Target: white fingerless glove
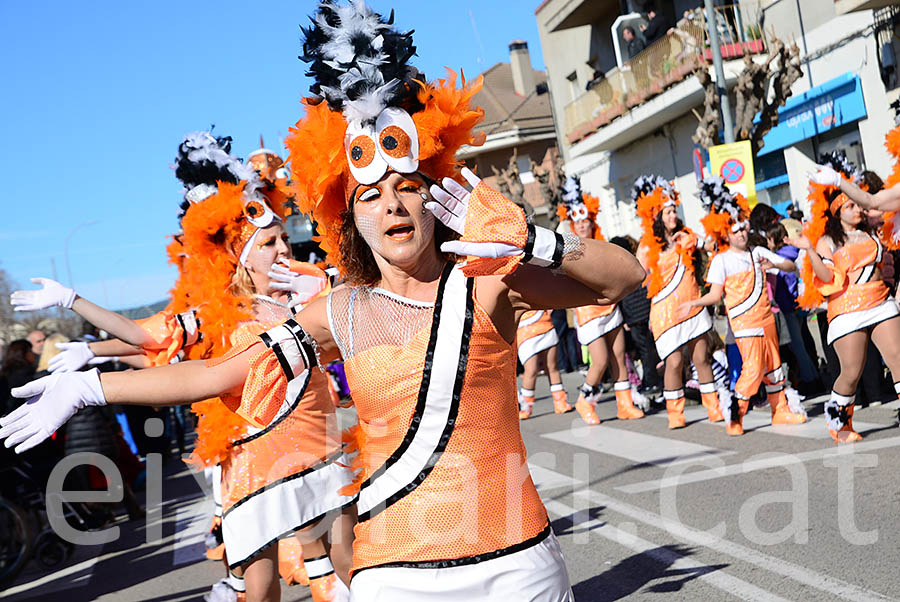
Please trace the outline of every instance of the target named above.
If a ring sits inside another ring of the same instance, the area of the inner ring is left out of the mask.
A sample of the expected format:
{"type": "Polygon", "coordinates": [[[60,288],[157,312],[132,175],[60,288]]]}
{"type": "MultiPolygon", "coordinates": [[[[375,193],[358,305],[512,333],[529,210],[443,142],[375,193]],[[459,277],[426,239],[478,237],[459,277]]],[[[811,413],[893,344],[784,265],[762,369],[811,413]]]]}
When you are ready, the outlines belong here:
{"type": "Polygon", "coordinates": [[[16,291],[11,294],[10,300],[16,311],[32,311],[55,307],[71,308],[77,296],[75,291],[53,280],[45,278],[31,278],[31,282],[43,286],[41,290],[22,290],[16,291]]]}
{"type": "Polygon", "coordinates": [[[842,178],[841,175],[829,166],[817,166],[817,172],[808,172],[808,179],[812,182],[821,185],[839,187],[842,178]]]}
{"type": "Polygon", "coordinates": [[[440,186],[432,185],[429,190],[435,201],[425,202],[424,207],[432,212],[439,221],[462,236],[460,240],[444,242],[441,246],[441,251],[470,257],[462,271],[468,275],[504,274],[513,271],[519,261],[545,267],[558,268],[566,251],[563,236],[549,230],[527,222],[523,212],[519,207],[485,184],[467,168],[462,168],[461,174],[473,188],[471,192],[450,178],[444,178],[440,186]],[[519,258],[515,260],[497,261],[504,258],[519,258]]]}
{"type": "Polygon", "coordinates": [[[48,438],[72,417],[77,411],[87,406],[99,406],[106,405],[98,370],[94,369],[89,371],[64,374],[54,374],[28,383],[11,391],[13,397],[29,400],[6,416],[0,418],[0,440],[5,439],[5,447],[10,448],[15,446],[16,453],[21,453],[37,445],[48,438]]]}
{"type": "Polygon", "coordinates": [[[270,288],[278,290],[289,291],[292,295],[289,306],[293,308],[299,305],[304,305],[324,290],[328,284],[328,280],[326,274],[305,274],[292,271],[288,260],[284,260],[279,264],[274,264],[268,274],[271,281],[270,288]]]}
{"type": "MultiPolygon", "coordinates": [[[[95,354],[91,351],[88,342],[62,342],[56,344],[56,348],[62,351],[49,360],[49,369],[51,373],[57,373],[74,372],[80,369],[89,363],[94,359],[95,354]]],[[[105,357],[102,361],[109,361],[105,357]]]]}

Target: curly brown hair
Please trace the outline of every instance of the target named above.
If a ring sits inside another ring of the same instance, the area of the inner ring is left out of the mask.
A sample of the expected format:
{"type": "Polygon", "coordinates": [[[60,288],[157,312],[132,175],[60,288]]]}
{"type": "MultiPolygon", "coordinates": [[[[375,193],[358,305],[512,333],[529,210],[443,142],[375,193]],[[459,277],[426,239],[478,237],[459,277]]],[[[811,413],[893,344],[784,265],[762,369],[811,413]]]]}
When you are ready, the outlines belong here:
{"type": "MultiPolygon", "coordinates": [[[[340,212],[340,255],[342,259],[341,273],[348,284],[373,286],[381,279],[381,273],[369,244],[364,240],[355,223],[352,206],[340,212]]],[[[442,253],[439,248],[443,242],[457,239],[458,235],[435,218],[434,241],[437,251],[448,261],[455,261],[459,258],[455,254],[442,253]]]]}
{"type": "MultiPolygon", "coordinates": [[[[840,220],[840,216],[832,214],[830,210],[831,203],[841,194],[840,188],[831,188],[825,192],[825,197],[829,205],[829,209],[825,213],[826,219],[825,230],[825,234],[830,237],[837,247],[843,246],[847,237],[840,220]]],[[[857,229],[867,233],[871,233],[871,228],[867,220],[863,219],[861,223],[857,226],[857,229]]]]}

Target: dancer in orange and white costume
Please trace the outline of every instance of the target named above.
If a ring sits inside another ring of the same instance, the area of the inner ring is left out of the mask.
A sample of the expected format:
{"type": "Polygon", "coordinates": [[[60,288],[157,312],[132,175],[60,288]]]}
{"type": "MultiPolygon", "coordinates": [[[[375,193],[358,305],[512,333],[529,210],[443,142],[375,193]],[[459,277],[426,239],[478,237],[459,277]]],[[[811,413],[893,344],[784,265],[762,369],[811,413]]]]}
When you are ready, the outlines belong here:
{"type": "MultiPolygon", "coordinates": [[[[167,250],[180,269],[168,309],[136,324],[77,298],[71,308],[142,350],[150,366],[164,366],[185,356],[199,359],[222,354],[280,323],[318,295],[327,293],[327,277],[316,267],[295,262],[287,264],[291,254],[282,225],[283,213],[274,213],[269,202],[285,212],[285,200],[280,183],[263,180],[230,153],[230,140],[199,131],[184,138],[176,158],[176,174],[186,187],[181,224],[182,230],[167,250]]],[[[206,598],[211,602],[242,599],[246,591],[252,599],[280,599],[279,569],[288,583],[305,580],[302,551],[292,534],[353,502],[353,497],[338,497],[337,488],[350,482],[350,471],[336,462],[322,462],[340,453],[340,435],[323,374],[313,373],[303,397],[292,398],[277,388],[245,390],[194,403],[192,408],[199,416],[197,441],[190,462],[203,466],[221,465],[221,525],[229,574],[206,598]],[[233,412],[245,395],[268,399],[273,394],[284,407],[278,418],[265,428],[256,428],[233,412]],[[290,511],[271,512],[271,500],[295,497],[307,500],[290,511]]],[[[311,561],[310,583],[316,601],[334,600],[341,587],[325,554],[328,545],[318,536],[308,539],[305,551],[311,561]]],[[[350,564],[349,524],[345,525],[346,540],[334,542],[334,554],[346,577],[350,564]]],[[[96,353],[124,342],[97,343],[96,353]]]]}
{"type": "Polygon", "coordinates": [[[793,263],[761,247],[751,249],[747,247],[749,207],[745,197],[731,193],[721,178],[705,178],[701,184],[699,197],[708,214],[701,221],[708,236],[716,240],[718,252],[711,260],[707,276],[711,291],[698,299],[684,303],[678,312],[682,319],[696,308],[718,304],[724,291],[729,322],[742,357],[742,370],[735,387],[735,401],[722,409],[728,435],[743,435],[742,420],[749,408],[749,401],[764,381],[772,414],[772,424],[798,424],[807,420],[799,395],[787,383],[780,356],[777,332],[765,283],[765,272],[770,269],[793,271],[795,267],[793,263]]]}
{"type": "MultiPolygon", "coordinates": [[[[480,142],[471,132],[484,114],[468,105],[481,82],[457,88],[455,77],[427,84],[405,63],[413,54],[411,35],[400,33],[358,1],[348,5],[322,3],[305,39],[304,58],[310,61],[321,102],[306,102],[306,114],[288,137],[291,165],[304,166],[304,173],[294,173],[300,204],[320,224],[322,246],[346,279],[344,284],[262,338],[283,341],[280,354],[260,343],[212,365],[189,362],[125,374],[75,373],[37,381],[13,394],[36,396],[20,410],[0,420],[0,437],[9,445],[29,447],[83,406],[128,402],[171,404],[174,397],[209,396],[242,384],[253,389],[283,362],[297,376],[341,354],[359,421],[349,440],[359,450],[359,497],[351,591],[355,602],[433,600],[568,602],[573,598],[563,557],[528,469],[517,415],[514,344],[517,324],[524,311],[616,302],[640,283],[644,273],[632,255],[613,245],[550,231],[528,223],[522,210],[455,162],[460,145],[480,142]],[[469,190],[450,176],[460,175],[473,189],[469,190]]],[[[277,407],[246,400],[239,413],[263,426],[277,407]]],[[[269,385],[286,386],[286,372],[269,385]]]]}
{"type": "MultiPolygon", "coordinates": [[[[575,308],[576,332],[581,345],[587,346],[591,357],[591,363],[576,404],[576,410],[587,424],[599,424],[600,420],[594,408],[602,393],[601,380],[608,367],[613,380],[617,407],[617,419],[638,419],[644,416],[643,411],[635,406],[635,401],[646,408],[650,403],[629,383],[625,361],[625,337],[623,329],[624,319],[617,305],[589,305],[575,308]]],[[[562,202],[557,209],[561,220],[568,221],[572,232],[583,239],[605,240],[597,220],[599,213],[599,199],[583,192],[578,177],[568,177],[562,188],[562,202]]]]}
{"type": "MultiPolygon", "coordinates": [[[[855,393],[865,362],[867,347],[870,339],[875,344],[896,381],[900,368],[900,312],[882,278],[881,268],[883,246],[876,233],[870,232],[863,206],[851,200],[856,197],[864,203],[872,197],[860,189],[861,175],[842,153],[833,153],[825,157],[826,163],[816,174],[811,174],[810,195],[812,218],[806,228],[804,236],[789,242],[808,253],[804,264],[805,292],[800,301],[803,306],[818,305],[823,297],[827,298],[827,343],[833,345],[840,362],[841,369],[825,408],[828,430],[836,443],[854,442],[862,438],[853,428],[855,393]]],[[[893,228],[890,219],[884,226],[890,232],[893,228]]],[[[895,388],[900,395],[900,383],[895,383],[895,388]]]]}
{"type": "Polygon", "coordinates": [[[551,319],[550,311],[544,310],[523,312],[517,330],[517,351],[519,360],[523,366],[522,385],[519,391],[519,419],[530,418],[533,408],[537,375],[541,365],[545,366],[550,384],[550,389],[553,400],[555,413],[559,414],[568,412],[573,408],[568,402],[567,397],[557,365],[557,354],[558,338],[551,319]]]}
{"type": "Polygon", "coordinates": [[[662,177],[650,175],[638,178],[633,187],[632,198],[642,222],[642,235],[637,255],[648,274],[645,283],[651,303],[650,324],[659,357],[665,362],[664,389],[669,429],[685,427],[683,377],[683,350],[686,346],[690,358],[696,368],[700,384],[701,401],[711,422],[724,420],[719,406],[731,404],[731,395],[727,389],[717,389],[709,357],[708,334],[714,325],[707,309],[697,306],[682,318],[678,312],[680,305],[700,298],[700,289],[695,275],[694,253],[697,247],[697,236],[680,221],[677,212],[679,196],[670,183],[662,177]]]}

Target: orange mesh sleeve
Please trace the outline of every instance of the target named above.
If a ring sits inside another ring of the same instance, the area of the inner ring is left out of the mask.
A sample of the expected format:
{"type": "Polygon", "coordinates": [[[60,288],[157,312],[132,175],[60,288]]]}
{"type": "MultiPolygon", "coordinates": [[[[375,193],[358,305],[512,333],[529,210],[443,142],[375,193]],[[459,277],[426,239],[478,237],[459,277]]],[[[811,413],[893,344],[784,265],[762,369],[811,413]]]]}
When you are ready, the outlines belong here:
{"type": "Polygon", "coordinates": [[[170,364],[182,349],[183,333],[183,328],[173,314],[163,311],[144,319],[135,321],[154,340],[153,344],[144,346],[143,348],[152,366],[160,366],[170,364]]]}
{"type": "MultiPolygon", "coordinates": [[[[522,209],[499,193],[482,182],[478,184],[470,194],[464,233],[460,240],[467,242],[490,242],[511,244],[524,249],[527,239],[527,224],[522,209]]],[[[488,258],[469,256],[462,270],[467,277],[486,275],[501,275],[513,272],[522,259],[522,255],[512,257],[488,258]]]]}
{"type": "Polygon", "coordinates": [[[287,379],[273,351],[265,346],[259,339],[245,340],[237,344],[224,356],[205,361],[207,366],[218,365],[244,352],[249,350],[249,372],[239,396],[235,394],[221,396],[222,401],[234,412],[254,426],[263,428],[271,422],[283,404],[287,393],[287,379]]]}

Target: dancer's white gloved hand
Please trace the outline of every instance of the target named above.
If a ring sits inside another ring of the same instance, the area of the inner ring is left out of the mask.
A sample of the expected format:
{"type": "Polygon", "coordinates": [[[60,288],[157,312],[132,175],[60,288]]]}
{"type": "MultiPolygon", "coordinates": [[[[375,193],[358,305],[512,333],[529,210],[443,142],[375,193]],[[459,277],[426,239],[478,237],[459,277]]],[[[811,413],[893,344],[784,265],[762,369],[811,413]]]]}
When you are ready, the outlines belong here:
{"type": "MultiPolygon", "coordinates": [[[[450,178],[444,178],[440,186],[435,184],[430,187],[430,191],[435,200],[424,203],[424,207],[432,212],[438,220],[451,229],[461,235],[465,234],[465,227],[471,193],[456,181],[450,178]]],[[[461,255],[490,258],[508,257],[522,254],[523,250],[515,245],[501,242],[479,242],[447,241],[441,245],[441,251],[461,255]]],[[[469,168],[462,168],[461,173],[474,190],[482,181],[469,168]]]]}
{"type": "MultiPolygon", "coordinates": [[[[95,354],[91,351],[88,342],[62,342],[56,344],[56,348],[61,351],[49,360],[49,369],[51,373],[58,373],[73,372],[78,370],[95,358],[95,354]]],[[[102,358],[104,362],[109,360],[106,358],[102,358]]]]}
{"type": "Polygon", "coordinates": [[[43,286],[41,290],[19,290],[12,293],[10,299],[11,303],[16,311],[34,311],[59,306],[70,310],[77,296],[75,291],[51,279],[43,278],[31,278],[31,282],[43,286]]]}
{"type": "Polygon", "coordinates": [[[21,387],[12,389],[11,394],[17,398],[28,398],[28,401],[6,416],[0,418],[0,440],[6,439],[4,443],[7,448],[15,447],[16,453],[21,453],[37,445],[48,438],[79,410],[87,406],[101,406],[106,404],[97,368],[89,371],[64,374],[54,374],[31,382],[21,387]]]}
{"type": "Polygon", "coordinates": [[[290,306],[303,305],[307,303],[314,297],[326,288],[328,283],[327,278],[316,275],[298,273],[291,270],[289,260],[284,259],[279,263],[274,264],[268,274],[271,280],[270,287],[277,290],[290,291],[292,295],[290,306]]]}
{"type": "Polygon", "coordinates": [[[808,172],[807,175],[810,182],[822,185],[838,187],[842,179],[841,175],[829,166],[821,166],[817,165],[817,172],[808,172]]]}

